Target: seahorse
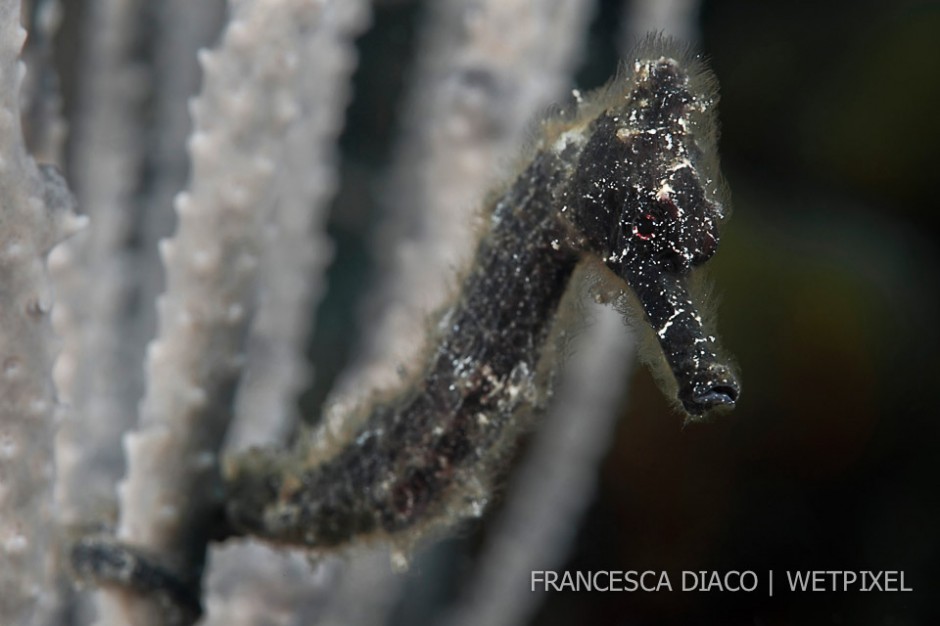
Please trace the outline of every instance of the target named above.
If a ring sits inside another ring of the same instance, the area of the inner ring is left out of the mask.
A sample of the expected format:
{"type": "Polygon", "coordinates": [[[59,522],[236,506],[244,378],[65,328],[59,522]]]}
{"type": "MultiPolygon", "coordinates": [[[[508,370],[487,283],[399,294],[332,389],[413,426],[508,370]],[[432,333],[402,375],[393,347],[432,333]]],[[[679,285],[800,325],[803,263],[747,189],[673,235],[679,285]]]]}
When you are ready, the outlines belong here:
{"type": "Polygon", "coordinates": [[[520,174],[487,204],[484,233],[452,303],[441,312],[435,326],[437,335],[422,371],[401,390],[373,403],[353,441],[329,455],[255,451],[230,462],[226,510],[233,532],[314,548],[335,546],[365,535],[405,535],[476,513],[486,499],[487,487],[520,433],[547,402],[558,352],[550,340],[557,331],[559,306],[577,268],[586,263],[635,295],[665,359],[676,398],[690,419],[699,419],[715,409],[734,406],[740,390],[733,368],[719,357],[715,336],[708,334],[688,285],[694,270],[716,253],[724,211],[716,162],[715,81],[698,61],[669,51],[672,44],[651,38],[635,61],[608,85],[545,121],[520,174]]]}

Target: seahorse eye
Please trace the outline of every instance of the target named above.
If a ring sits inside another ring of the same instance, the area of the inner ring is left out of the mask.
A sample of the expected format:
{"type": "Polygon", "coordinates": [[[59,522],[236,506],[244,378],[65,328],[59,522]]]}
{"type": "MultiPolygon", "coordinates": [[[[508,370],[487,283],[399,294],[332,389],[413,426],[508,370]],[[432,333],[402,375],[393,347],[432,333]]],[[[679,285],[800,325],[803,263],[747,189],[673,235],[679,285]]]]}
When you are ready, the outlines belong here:
{"type": "Polygon", "coordinates": [[[640,216],[640,218],[632,224],[630,229],[633,236],[643,241],[651,242],[654,241],[657,235],[658,226],[656,216],[647,212],[640,216]]]}
{"type": "Polygon", "coordinates": [[[695,256],[692,250],[688,225],[681,210],[670,200],[657,199],[646,203],[632,214],[630,221],[623,224],[624,235],[630,243],[629,248],[634,256],[664,272],[681,275],[687,273],[693,265],[695,256]]]}

